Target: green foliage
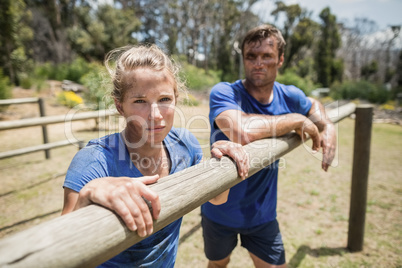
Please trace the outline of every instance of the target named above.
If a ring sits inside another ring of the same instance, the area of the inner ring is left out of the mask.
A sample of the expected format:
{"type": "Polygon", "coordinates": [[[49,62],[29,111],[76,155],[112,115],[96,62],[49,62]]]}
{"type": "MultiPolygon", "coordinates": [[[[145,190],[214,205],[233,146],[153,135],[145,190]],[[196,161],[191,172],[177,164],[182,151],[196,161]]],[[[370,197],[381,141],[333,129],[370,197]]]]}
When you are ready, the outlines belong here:
{"type": "Polygon", "coordinates": [[[66,79],[69,80],[73,81],[78,83],[83,76],[89,71],[89,63],[87,62],[82,58],[78,57],[68,66],[68,70],[66,79]]]}
{"type": "Polygon", "coordinates": [[[80,55],[90,60],[90,59],[103,60],[105,53],[115,48],[136,43],[136,41],[132,34],[139,29],[140,23],[133,9],[118,9],[108,5],[99,5],[95,12],[92,12],[88,6],[81,6],[76,9],[77,20],[77,24],[68,29],[68,35],[74,50],[80,55]]]}
{"type": "Polygon", "coordinates": [[[308,77],[303,78],[298,75],[292,71],[288,70],[283,74],[278,74],[276,81],[283,84],[288,85],[293,85],[301,89],[307,96],[310,95],[311,91],[318,87],[318,86],[314,84],[312,80],[308,77]]]}
{"type": "Polygon", "coordinates": [[[7,99],[11,97],[12,86],[11,85],[8,77],[3,75],[3,71],[0,67],[0,99],[7,99]]]}
{"type": "Polygon", "coordinates": [[[356,82],[351,81],[347,81],[343,83],[336,83],[331,87],[331,91],[330,95],[335,99],[358,99],[367,100],[373,103],[377,103],[381,104],[386,102],[390,96],[390,92],[383,86],[375,84],[365,80],[360,81],[356,82]]]}
{"type": "Polygon", "coordinates": [[[35,67],[34,72],[35,77],[46,79],[62,81],[63,80],[70,80],[78,83],[83,76],[90,71],[90,66],[91,64],[86,61],[82,58],[78,57],[79,58],[75,58],[71,64],[64,63],[55,65],[56,64],[47,63],[41,64],[35,67]]]}
{"type": "Polygon", "coordinates": [[[378,71],[378,65],[377,61],[373,60],[372,62],[366,65],[362,66],[361,70],[361,74],[362,76],[365,80],[369,80],[370,76],[374,74],[378,71]]]}
{"type": "Polygon", "coordinates": [[[191,94],[187,94],[187,96],[180,99],[180,103],[183,105],[190,106],[197,106],[201,103],[191,94]]]}
{"type": "Polygon", "coordinates": [[[109,93],[112,88],[112,82],[109,75],[106,70],[105,67],[98,63],[92,63],[90,67],[90,71],[80,79],[80,83],[81,83],[85,86],[87,90],[83,94],[84,99],[87,105],[96,110],[104,109],[111,106],[113,104],[113,100],[109,97],[109,93]]]}
{"type": "Polygon", "coordinates": [[[322,9],[320,16],[322,21],[321,30],[321,34],[320,39],[318,42],[318,48],[315,53],[317,80],[323,87],[329,87],[332,83],[336,81],[340,81],[341,76],[343,71],[343,65],[340,60],[336,61],[335,56],[336,50],[341,46],[341,41],[336,20],[336,16],[331,13],[329,7],[322,9]]]}
{"type": "Polygon", "coordinates": [[[182,61],[181,66],[182,64],[181,76],[186,80],[188,88],[192,90],[202,91],[203,90],[207,90],[209,89],[214,85],[221,81],[220,80],[219,73],[216,71],[209,70],[208,73],[203,69],[187,63],[182,61]]]}
{"type": "Polygon", "coordinates": [[[20,86],[24,89],[29,89],[33,86],[33,82],[32,82],[31,78],[24,74],[25,75],[20,74],[20,86]]]}
{"type": "Polygon", "coordinates": [[[32,16],[31,12],[26,7],[24,0],[4,0],[1,2],[0,15],[0,27],[1,31],[0,38],[0,62],[0,66],[3,66],[5,75],[9,76],[12,83],[19,84],[18,73],[27,71],[28,63],[27,65],[29,50],[28,42],[33,39],[33,32],[30,26],[30,23],[32,16]]]}

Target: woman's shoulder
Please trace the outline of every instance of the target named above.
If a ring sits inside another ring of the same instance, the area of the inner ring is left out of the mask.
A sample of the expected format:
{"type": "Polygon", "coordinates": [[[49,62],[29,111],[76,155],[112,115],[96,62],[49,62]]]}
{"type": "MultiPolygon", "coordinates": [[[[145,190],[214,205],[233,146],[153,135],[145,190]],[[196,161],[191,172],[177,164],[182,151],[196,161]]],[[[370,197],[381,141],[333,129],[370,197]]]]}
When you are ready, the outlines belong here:
{"type": "Polygon", "coordinates": [[[202,158],[202,150],[200,145],[196,137],[188,130],[184,128],[176,128],[172,127],[172,128],[165,140],[165,145],[169,151],[173,162],[176,161],[176,166],[186,164],[179,169],[182,169],[194,165],[200,162],[202,158]]]}
{"type": "Polygon", "coordinates": [[[92,159],[103,159],[108,158],[112,155],[116,153],[116,152],[120,147],[120,133],[115,133],[113,134],[107,135],[103,137],[90,140],[85,147],[80,150],[77,154],[83,157],[88,157],[92,159]]]}
{"type": "Polygon", "coordinates": [[[184,128],[178,128],[172,127],[167,137],[168,139],[172,139],[176,141],[181,141],[185,143],[186,143],[195,139],[196,139],[195,137],[188,129],[184,128]]]}
{"type": "Polygon", "coordinates": [[[101,137],[102,138],[93,139],[88,142],[87,146],[97,146],[105,148],[113,146],[118,145],[120,136],[120,133],[114,133],[101,137]]]}

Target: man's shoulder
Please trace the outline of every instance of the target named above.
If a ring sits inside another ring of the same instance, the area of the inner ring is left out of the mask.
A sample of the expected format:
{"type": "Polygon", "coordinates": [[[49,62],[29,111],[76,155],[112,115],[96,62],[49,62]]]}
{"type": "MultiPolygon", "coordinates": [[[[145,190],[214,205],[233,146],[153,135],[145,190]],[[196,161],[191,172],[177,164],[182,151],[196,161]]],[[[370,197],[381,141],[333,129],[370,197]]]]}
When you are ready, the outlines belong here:
{"type": "Polygon", "coordinates": [[[242,87],[241,80],[237,81],[233,83],[227,82],[221,82],[212,87],[210,94],[210,98],[212,99],[217,98],[230,98],[230,96],[233,96],[240,92],[242,87]]]}
{"type": "Polygon", "coordinates": [[[283,95],[284,97],[292,99],[295,98],[306,97],[306,96],[303,91],[299,88],[293,85],[286,85],[275,81],[274,86],[275,90],[279,93],[283,95]]]}
{"type": "Polygon", "coordinates": [[[286,92],[290,92],[290,93],[302,91],[301,89],[293,85],[287,85],[280,83],[276,81],[275,80],[274,87],[275,89],[280,90],[286,92]]]}

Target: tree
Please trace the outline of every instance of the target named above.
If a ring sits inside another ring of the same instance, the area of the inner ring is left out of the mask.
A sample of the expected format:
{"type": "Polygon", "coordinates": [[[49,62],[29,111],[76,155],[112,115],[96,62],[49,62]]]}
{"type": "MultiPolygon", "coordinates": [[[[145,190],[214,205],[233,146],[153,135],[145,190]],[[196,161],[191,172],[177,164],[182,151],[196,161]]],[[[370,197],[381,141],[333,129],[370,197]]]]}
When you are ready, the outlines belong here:
{"type": "Polygon", "coordinates": [[[364,65],[361,69],[361,75],[365,80],[369,80],[371,76],[377,72],[378,70],[378,65],[377,61],[373,60],[370,64],[364,65]]]}
{"type": "Polygon", "coordinates": [[[28,56],[30,52],[28,49],[27,43],[32,39],[33,35],[31,28],[29,26],[31,17],[31,13],[27,10],[23,0],[2,0],[0,10],[0,27],[1,31],[0,38],[0,65],[4,70],[4,74],[9,77],[11,82],[17,84],[19,83],[18,74],[23,71],[26,66],[27,68],[28,56]]]}
{"type": "Polygon", "coordinates": [[[328,87],[336,80],[338,80],[342,77],[343,67],[341,60],[335,60],[336,52],[340,46],[341,42],[335,15],[331,14],[329,6],[321,11],[320,16],[322,21],[321,28],[321,36],[318,42],[318,48],[315,55],[316,63],[317,82],[321,84],[324,87],[328,87]]]}
{"type": "Polygon", "coordinates": [[[355,18],[351,26],[346,23],[342,24],[339,28],[343,41],[341,47],[338,51],[337,55],[343,60],[345,68],[344,70],[344,74],[347,79],[355,80],[356,81],[360,79],[361,75],[361,70],[366,66],[370,65],[374,60],[378,64],[382,57],[374,57],[376,53],[372,53],[377,50],[374,46],[380,43],[376,39],[373,43],[373,33],[377,31],[378,27],[374,21],[364,17],[362,18],[355,18]]]}
{"type": "MultiPolygon", "coordinates": [[[[287,44],[286,47],[283,66],[281,69],[281,73],[283,73],[289,68],[293,66],[297,66],[299,61],[306,58],[306,51],[311,47],[316,36],[319,30],[319,25],[311,19],[311,13],[297,4],[287,5],[280,1],[276,2],[277,8],[270,14],[274,15],[276,21],[278,20],[280,13],[285,15],[284,25],[282,30],[283,36],[287,44]]],[[[299,73],[303,76],[308,75],[303,70],[299,73]]]]}
{"type": "MultiPolygon", "coordinates": [[[[50,61],[56,64],[61,63],[70,62],[72,59],[71,47],[67,35],[67,29],[75,22],[75,9],[77,0],[25,0],[28,6],[33,15],[32,27],[34,31],[34,39],[30,45],[33,50],[33,59],[37,62],[46,62],[50,61]]],[[[81,0],[79,5],[83,6],[88,5],[85,0],[81,0]]]]}
{"type": "Polygon", "coordinates": [[[109,5],[102,5],[97,7],[97,10],[93,13],[90,12],[90,7],[87,6],[83,6],[76,9],[77,23],[68,29],[68,34],[73,50],[79,55],[90,61],[95,60],[103,61],[105,54],[112,49],[123,46],[137,43],[137,40],[133,37],[133,33],[139,29],[140,22],[135,17],[133,9],[122,10],[109,5]]]}

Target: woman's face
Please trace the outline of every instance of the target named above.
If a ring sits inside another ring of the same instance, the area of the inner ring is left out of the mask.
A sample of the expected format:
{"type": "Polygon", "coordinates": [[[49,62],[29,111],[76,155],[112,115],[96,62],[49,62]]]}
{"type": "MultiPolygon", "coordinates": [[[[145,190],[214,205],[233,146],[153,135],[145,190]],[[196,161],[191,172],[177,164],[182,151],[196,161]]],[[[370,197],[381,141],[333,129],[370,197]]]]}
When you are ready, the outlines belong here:
{"type": "Polygon", "coordinates": [[[137,148],[143,145],[160,145],[171,129],[173,124],[175,108],[174,79],[165,71],[157,71],[147,68],[141,68],[133,71],[124,77],[125,83],[128,87],[124,95],[123,102],[116,101],[116,106],[119,111],[125,118],[127,122],[126,133],[130,146],[134,146],[137,148]]]}

